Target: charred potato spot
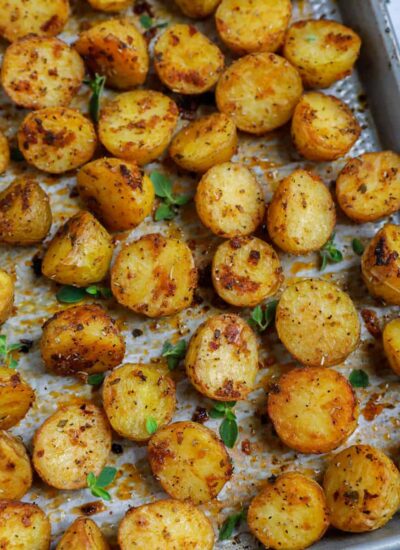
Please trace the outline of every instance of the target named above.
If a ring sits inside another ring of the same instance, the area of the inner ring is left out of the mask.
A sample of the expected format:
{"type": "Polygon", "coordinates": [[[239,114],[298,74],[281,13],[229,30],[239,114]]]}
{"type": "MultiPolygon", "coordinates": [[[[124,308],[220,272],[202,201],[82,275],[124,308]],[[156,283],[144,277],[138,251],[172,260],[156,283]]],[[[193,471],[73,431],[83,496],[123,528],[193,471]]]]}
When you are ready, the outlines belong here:
{"type": "Polygon", "coordinates": [[[5,135],[0,131],[0,174],[2,174],[8,168],[10,160],[10,150],[9,146],[8,141],[5,135]]]}
{"type": "Polygon", "coordinates": [[[400,318],[396,318],[387,323],[383,331],[383,345],[385,353],[391,367],[396,374],[400,375],[400,318]]]}
{"type": "Polygon", "coordinates": [[[0,495],[1,499],[13,499],[17,500],[22,498],[30,488],[32,484],[32,470],[29,457],[24,445],[19,438],[2,430],[0,433],[0,495]]]}
{"type": "Polygon", "coordinates": [[[212,14],[220,2],[222,0],[175,0],[175,2],[186,16],[193,18],[204,18],[212,14]]]}
{"type": "Polygon", "coordinates": [[[39,506],[33,504],[5,499],[0,501],[0,540],[4,549],[12,549],[49,550],[51,541],[51,526],[48,518],[39,506]]]}
{"type": "Polygon", "coordinates": [[[4,270],[0,269],[0,325],[6,321],[11,314],[13,309],[14,299],[14,279],[4,270]]]}
{"type": "Polygon", "coordinates": [[[96,523],[92,519],[82,517],[77,519],[68,527],[58,544],[56,550],[76,550],[80,549],[97,550],[109,550],[109,546],[96,523]]]}
{"type": "Polygon", "coordinates": [[[109,12],[116,12],[128,8],[132,4],[131,0],[88,0],[90,5],[95,9],[100,11],[109,12]]]}
{"type": "Polygon", "coordinates": [[[26,415],[35,400],[35,395],[34,391],[28,383],[23,379],[19,373],[12,369],[5,367],[0,367],[0,429],[8,429],[18,424],[26,415]]]}

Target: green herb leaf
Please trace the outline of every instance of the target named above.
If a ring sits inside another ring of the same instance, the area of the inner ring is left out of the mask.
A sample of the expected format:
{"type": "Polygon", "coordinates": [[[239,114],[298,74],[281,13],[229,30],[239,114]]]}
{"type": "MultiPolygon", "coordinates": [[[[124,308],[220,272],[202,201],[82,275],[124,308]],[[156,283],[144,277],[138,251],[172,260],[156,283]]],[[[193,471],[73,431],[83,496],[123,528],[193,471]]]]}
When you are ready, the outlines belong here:
{"type": "Polygon", "coordinates": [[[111,496],[104,488],[111,484],[114,480],[117,472],[116,468],[112,467],[105,467],[100,474],[96,477],[94,473],[90,472],[87,476],[87,485],[93,495],[103,499],[109,501],[111,500],[111,496]]]}
{"type": "Polygon", "coordinates": [[[219,531],[219,535],[218,540],[221,541],[229,539],[232,535],[235,528],[238,527],[241,522],[245,516],[245,512],[243,509],[240,513],[234,514],[228,517],[224,522],[221,527],[219,531]]]}
{"type": "Polygon", "coordinates": [[[175,213],[172,208],[167,204],[163,203],[156,209],[155,216],[155,221],[167,220],[171,220],[175,217],[175,213]]]}
{"type": "Polygon", "coordinates": [[[96,483],[97,487],[102,487],[102,488],[106,487],[111,484],[114,480],[116,476],[117,472],[117,469],[113,467],[105,466],[97,478],[96,483]]]}
{"type": "Polygon", "coordinates": [[[97,486],[91,488],[91,491],[92,495],[103,499],[103,500],[110,501],[111,501],[111,496],[109,492],[102,488],[97,486]]]}
{"type": "Polygon", "coordinates": [[[361,369],[354,369],[351,373],[349,377],[349,380],[352,386],[358,388],[363,388],[368,387],[369,383],[369,377],[367,373],[363,370],[361,369]]]}
{"type": "Polygon", "coordinates": [[[18,363],[19,362],[15,359],[11,357],[10,357],[8,361],[8,368],[13,369],[15,369],[17,367],[18,363]]]}
{"type": "Polygon", "coordinates": [[[264,331],[273,323],[275,319],[276,310],[278,303],[277,299],[267,303],[264,309],[259,305],[254,308],[251,313],[251,316],[248,322],[252,326],[256,328],[260,332],[264,331]]]}
{"type": "Polygon", "coordinates": [[[214,419],[223,418],[225,417],[225,411],[221,411],[214,408],[212,408],[209,412],[209,416],[214,419]]]}
{"type": "Polygon", "coordinates": [[[188,203],[191,199],[192,198],[188,195],[177,195],[175,196],[174,197],[174,204],[178,206],[182,206],[188,203]]]}
{"type": "Polygon", "coordinates": [[[66,285],[60,288],[56,295],[57,300],[62,303],[76,303],[81,301],[85,298],[86,294],[86,290],[83,288],[66,285]]]}
{"type": "Polygon", "coordinates": [[[100,98],[103,92],[106,80],[106,76],[102,76],[96,73],[93,79],[85,80],[84,79],[84,83],[88,85],[92,91],[92,94],[89,103],[89,112],[93,122],[97,123],[99,119],[100,107],[100,98]]]}
{"type": "Polygon", "coordinates": [[[335,235],[334,233],[326,244],[322,247],[320,251],[319,251],[321,259],[320,271],[323,271],[326,267],[328,263],[338,263],[343,260],[343,255],[341,251],[337,249],[334,241],[335,235]]]}
{"type": "Polygon", "coordinates": [[[228,448],[233,448],[236,441],[238,437],[238,428],[236,420],[236,416],[234,419],[226,417],[221,424],[219,430],[220,435],[222,440],[228,448]]]}
{"type": "Polygon", "coordinates": [[[112,296],[112,292],[109,288],[96,285],[91,285],[85,289],[86,293],[90,295],[94,296],[98,298],[101,297],[105,298],[109,298],[112,296]]]}
{"type": "Polygon", "coordinates": [[[146,420],[146,430],[150,435],[154,434],[157,430],[158,428],[158,424],[155,418],[151,417],[148,417],[146,420]]]}
{"type": "Polygon", "coordinates": [[[6,335],[0,335],[0,357],[3,357],[3,365],[11,369],[15,369],[18,365],[18,361],[12,357],[12,352],[16,351],[20,351],[24,344],[20,343],[12,344],[8,344],[6,335]]]}
{"type": "Polygon", "coordinates": [[[318,38],[314,35],[310,35],[305,38],[305,40],[308,42],[315,42],[317,39],[318,38]]]}
{"type": "Polygon", "coordinates": [[[154,187],[155,193],[157,197],[164,198],[169,198],[172,202],[172,183],[169,178],[159,172],[155,171],[150,174],[150,178],[154,187]]]}
{"type": "Polygon", "coordinates": [[[10,150],[10,158],[12,161],[19,162],[24,161],[25,159],[22,153],[18,147],[11,147],[10,150]]]}
{"type": "Polygon", "coordinates": [[[103,381],[105,376],[103,373],[96,373],[88,376],[87,381],[88,384],[91,385],[96,386],[102,384],[103,381]]]}
{"type": "Polygon", "coordinates": [[[183,359],[186,353],[187,345],[186,340],[180,340],[174,345],[167,340],[164,344],[161,353],[162,357],[166,357],[169,370],[174,370],[178,365],[181,359],[183,359]]]}
{"type": "Polygon", "coordinates": [[[352,241],[352,246],[353,250],[356,254],[360,256],[363,254],[364,250],[364,246],[360,240],[356,238],[355,237],[352,241]]]}
{"type": "Polygon", "coordinates": [[[149,29],[153,26],[153,19],[148,15],[144,14],[139,18],[140,23],[144,29],[148,30],[149,29]]]}
{"type": "Polygon", "coordinates": [[[182,206],[188,203],[191,197],[187,195],[175,195],[172,191],[172,182],[167,176],[156,171],[151,173],[150,178],[153,184],[156,196],[159,198],[163,199],[156,211],[155,216],[155,221],[170,220],[174,218],[176,214],[176,210],[174,207],[182,206]]]}
{"type": "Polygon", "coordinates": [[[96,477],[94,473],[92,472],[90,472],[87,477],[87,484],[90,489],[96,485],[96,477]]]}

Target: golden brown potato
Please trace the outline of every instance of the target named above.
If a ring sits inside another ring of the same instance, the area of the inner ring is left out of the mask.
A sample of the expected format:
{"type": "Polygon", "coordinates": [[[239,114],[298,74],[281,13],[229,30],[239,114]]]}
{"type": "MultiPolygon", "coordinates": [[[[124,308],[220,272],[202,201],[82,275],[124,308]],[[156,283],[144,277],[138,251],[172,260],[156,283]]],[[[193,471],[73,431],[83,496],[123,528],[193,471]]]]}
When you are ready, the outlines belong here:
{"type": "Polygon", "coordinates": [[[360,37],[351,29],[335,21],[320,19],[312,20],[298,21],[291,26],[286,35],[284,49],[284,55],[298,70],[306,87],[314,88],[326,88],[330,86],[336,81],[348,76],[351,72],[359,54],[361,43],[360,37]]]}
{"type": "Polygon", "coordinates": [[[193,18],[203,18],[208,16],[212,14],[220,2],[222,0],[175,0],[175,2],[186,16],[193,18]]]}
{"type": "Polygon", "coordinates": [[[230,160],[237,150],[238,140],[236,128],[232,120],[226,115],[219,113],[214,113],[195,120],[179,131],[172,141],[169,151],[170,155],[177,165],[187,170],[198,172],[205,172],[213,166],[230,160]]]}
{"type": "Polygon", "coordinates": [[[287,472],[275,478],[271,478],[260,492],[251,502],[248,512],[247,520],[250,530],[265,547],[283,550],[301,550],[308,547],[320,539],[324,534],[329,524],[329,515],[325,498],[322,488],[313,480],[300,473],[294,472],[287,472]]]}
{"type": "Polygon", "coordinates": [[[297,70],[285,59],[272,53],[261,52],[243,57],[231,64],[229,68],[222,74],[216,89],[216,101],[219,110],[232,118],[238,128],[252,134],[262,134],[280,127],[291,119],[294,109],[302,94],[302,82],[297,70]]]}
{"type": "Polygon", "coordinates": [[[239,307],[253,307],[278,291],[283,281],[282,268],[277,254],[269,244],[255,237],[242,237],[223,242],[216,250],[212,263],[212,279],[214,287],[219,296],[229,304],[239,307]]]}
{"type": "Polygon", "coordinates": [[[113,429],[121,436],[134,441],[147,441],[151,436],[146,424],[149,419],[155,420],[158,429],[169,423],[175,411],[176,402],[175,389],[175,384],[168,374],[168,369],[162,370],[155,365],[133,364],[125,364],[109,375],[106,379],[103,386],[103,402],[105,411],[113,429]]]}
{"type": "Polygon", "coordinates": [[[10,41],[13,41],[31,33],[38,35],[53,36],[59,34],[67,21],[70,13],[69,4],[69,0],[2,0],[0,3],[0,35],[10,41]]]}
{"type": "Polygon", "coordinates": [[[347,216],[354,221],[359,223],[375,221],[383,217],[388,216],[400,209],[400,155],[390,151],[366,153],[349,161],[339,175],[336,181],[336,195],[340,206],[347,216]]]}
{"type": "Polygon", "coordinates": [[[11,550],[49,550],[51,541],[51,526],[50,521],[39,506],[34,504],[5,499],[0,501],[0,542],[4,549],[11,550]]]}
{"type": "Polygon", "coordinates": [[[52,215],[48,196],[34,179],[29,179],[26,177],[19,177],[12,182],[9,186],[0,193],[0,242],[16,245],[27,246],[40,242],[46,237],[50,229],[52,221],[52,215]]]}
{"type": "Polygon", "coordinates": [[[330,513],[331,524],[340,530],[352,532],[364,532],[378,529],[387,523],[396,512],[400,504],[400,477],[399,472],[394,463],[380,450],[368,445],[354,445],[333,456],[325,473],[323,484],[330,513]]]}
{"type": "Polygon", "coordinates": [[[96,148],[97,142],[96,134],[92,123],[79,112],[68,108],[55,107],[40,110],[27,115],[21,125],[18,134],[18,142],[20,150],[28,163],[45,172],[59,174],[76,168],[89,161],[92,157],[96,148]]]}
{"type": "Polygon", "coordinates": [[[75,44],[75,48],[83,58],[87,67],[92,74],[97,73],[105,76],[107,86],[123,90],[143,84],[146,78],[149,66],[149,59],[146,41],[134,25],[127,20],[121,19],[111,19],[99,23],[81,33],[75,44]]]}
{"type": "Polygon", "coordinates": [[[135,161],[139,164],[146,164],[156,159],[160,156],[167,147],[169,143],[178,120],[178,109],[175,103],[168,97],[158,92],[150,90],[136,90],[119,95],[102,109],[99,124],[99,137],[104,146],[116,157],[135,161]]]}
{"type": "Polygon", "coordinates": [[[50,371],[60,375],[70,375],[84,373],[92,374],[106,371],[114,368],[122,362],[125,352],[125,344],[124,339],[116,323],[101,306],[94,304],[87,304],[71,307],[57,313],[45,322],[40,343],[41,354],[46,368],[50,371]]]}
{"type": "Polygon", "coordinates": [[[358,343],[360,334],[360,324],[357,312],[351,298],[334,284],[329,282],[317,279],[308,279],[293,284],[284,290],[277,307],[275,323],[279,338],[291,354],[302,364],[310,366],[330,366],[339,364],[355,349],[358,343]]]}
{"type": "Polygon", "coordinates": [[[0,174],[1,174],[8,168],[10,160],[10,150],[9,146],[8,141],[5,135],[0,131],[0,174]]]}
{"type": "Polygon", "coordinates": [[[291,128],[292,138],[295,145],[300,154],[309,160],[318,161],[328,161],[335,160],[345,155],[351,148],[357,140],[361,132],[361,128],[349,107],[336,97],[317,92],[310,92],[303,95],[294,111],[291,128]]]}
{"type": "Polygon", "coordinates": [[[47,277],[61,284],[80,286],[85,286],[103,280],[106,275],[111,261],[113,250],[113,245],[111,237],[101,224],[89,212],[80,211],[69,219],[57,232],[51,241],[44,255],[42,266],[42,273],[47,277]]]}
{"type": "Polygon", "coordinates": [[[31,387],[21,376],[16,370],[0,366],[0,429],[8,429],[18,424],[26,415],[35,400],[35,395],[34,391],[31,387]]]}
{"type": "Polygon", "coordinates": [[[258,371],[258,358],[257,341],[255,335],[247,323],[237,315],[229,314],[213,315],[199,327],[192,337],[186,354],[185,365],[187,374],[194,387],[201,393],[212,399],[222,401],[234,401],[246,399],[248,394],[254,389],[256,376],[258,371]]]}
{"type": "Polygon", "coordinates": [[[280,439],[288,446],[302,453],[325,453],[331,451],[344,443],[357,427],[358,409],[357,399],[351,385],[346,378],[334,370],[323,367],[306,367],[293,369],[280,377],[277,383],[272,386],[268,396],[268,414],[280,439]]]}
{"type": "Polygon", "coordinates": [[[147,548],[153,550],[212,550],[214,546],[214,533],[210,522],[204,513],[188,502],[182,502],[172,499],[165,499],[133,508],[128,511],[120,524],[118,532],[118,539],[121,550],[130,550],[147,548]]]}
{"type": "Polygon", "coordinates": [[[13,277],[9,275],[5,270],[0,269],[0,325],[6,321],[11,314],[13,309],[14,299],[14,281],[13,277]]]}
{"type": "Polygon", "coordinates": [[[49,107],[67,106],[78,91],[82,83],[84,75],[84,63],[76,51],[64,42],[54,37],[43,37],[30,35],[16,41],[9,46],[5,52],[1,70],[1,82],[7,95],[19,106],[29,109],[41,109],[49,107]]]}
{"type": "Polygon", "coordinates": [[[224,56],[218,47],[192,25],[182,24],[176,24],[167,28],[158,39],[154,47],[154,63],[155,69],[161,81],[174,92],[185,94],[200,94],[210,89],[216,84],[224,66],[224,56]]]}
{"type": "Polygon", "coordinates": [[[291,15],[291,0],[222,0],[216,12],[215,17],[218,33],[225,44],[236,53],[241,54],[257,52],[275,52],[283,43],[286,29],[289,23],[291,15]]]}
{"type": "Polygon", "coordinates": [[[384,328],[383,333],[383,345],[385,353],[391,367],[396,374],[400,375],[400,318],[396,318],[390,321],[384,328]]]}
{"type": "Polygon", "coordinates": [[[392,304],[400,305],[400,226],[393,224],[386,224],[383,228],[378,231],[365,250],[362,257],[361,264],[362,273],[364,281],[370,293],[374,296],[381,299],[386,302],[392,304]]]}
{"type": "Polygon", "coordinates": [[[96,523],[91,519],[84,517],[80,517],[71,524],[65,532],[58,544],[56,550],[109,550],[109,546],[96,523]]]}
{"type": "Polygon", "coordinates": [[[286,252],[297,255],[302,255],[320,249],[329,239],[335,226],[336,218],[335,205],[328,189],[318,175],[302,169],[298,169],[280,182],[269,205],[267,213],[267,222],[268,232],[274,244],[286,252]]]}
{"type": "Polygon", "coordinates": [[[100,11],[109,12],[116,12],[124,9],[132,5],[132,0],[88,0],[90,5],[95,9],[100,11]]]}
{"type": "Polygon", "coordinates": [[[124,231],[137,226],[151,213],[154,200],[154,188],[149,177],[140,170],[135,162],[124,161],[116,158],[101,158],[87,164],[79,170],[77,177],[77,186],[80,196],[89,208],[110,231],[124,231]]]}
{"type": "Polygon", "coordinates": [[[233,471],[230,458],[225,447],[213,431],[197,423],[187,421],[183,422],[176,422],[163,428],[153,435],[148,444],[148,456],[153,473],[159,481],[164,490],[171,496],[180,500],[188,500],[195,504],[200,504],[208,501],[217,496],[231,476],[233,471]]]}
{"type": "Polygon", "coordinates": [[[183,241],[172,238],[166,238],[159,234],[148,234],[122,248],[115,261],[111,274],[111,290],[119,303],[138,313],[151,317],[159,317],[174,314],[190,306],[192,302],[194,290],[197,284],[197,273],[192,254],[189,248],[183,241]]]}
{"type": "Polygon", "coordinates": [[[29,456],[23,443],[20,438],[4,431],[0,431],[0,499],[20,499],[25,495],[32,485],[32,470],[29,456]]]}
{"type": "Polygon", "coordinates": [[[104,412],[90,402],[82,404],[63,405],[46,420],[35,432],[33,443],[33,463],[36,471],[44,482],[58,489],[65,490],[81,489],[87,486],[87,475],[92,472],[97,476],[102,470],[106,463],[111,447],[111,430],[104,412]]]}

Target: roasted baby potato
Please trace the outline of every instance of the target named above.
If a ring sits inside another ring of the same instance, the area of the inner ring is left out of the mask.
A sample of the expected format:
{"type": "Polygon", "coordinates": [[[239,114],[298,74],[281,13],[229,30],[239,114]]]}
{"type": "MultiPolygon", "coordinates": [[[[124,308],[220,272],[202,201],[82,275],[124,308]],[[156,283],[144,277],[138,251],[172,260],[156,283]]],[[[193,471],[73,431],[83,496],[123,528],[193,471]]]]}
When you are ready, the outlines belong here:
{"type": "Polygon", "coordinates": [[[159,234],[147,234],[122,248],[115,261],[111,274],[111,290],[119,303],[138,313],[151,317],[159,317],[174,314],[190,306],[192,302],[194,290],[197,284],[197,272],[192,254],[189,248],[183,241],[172,238],[166,238],[159,234]]]}
{"type": "Polygon", "coordinates": [[[175,0],[175,2],[186,16],[193,18],[203,18],[213,13],[216,8],[221,0],[175,0]]]}
{"type": "Polygon", "coordinates": [[[38,505],[30,503],[21,502],[5,499],[0,501],[0,542],[4,549],[15,550],[49,550],[51,541],[51,525],[48,518],[38,505]]]}
{"type": "Polygon", "coordinates": [[[67,106],[78,91],[82,83],[84,75],[84,65],[82,59],[74,49],[58,38],[29,35],[12,43],[5,51],[1,71],[1,82],[7,95],[19,106],[29,109],[41,109],[49,107],[67,106]]]}
{"type": "Polygon", "coordinates": [[[21,376],[16,370],[1,365],[0,370],[0,429],[8,429],[18,424],[26,415],[35,400],[35,395],[34,391],[31,387],[21,376]]]}
{"type": "Polygon", "coordinates": [[[167,28],[158,39],[154,47],[154,63],[155,69],[161,81],[174,92],[185,94],[200,94],[210,89],[216,84],[224,66],[224,56],[218,47],[192,25],[182,24],[176,24],[167,28]]]}
{"type": "Polygon", "coordinates": [[[345,377],[335,370],[322,367],[296,368],[281,376],[276,384],[273,384],[268,395],[268,414],[280,439],[288,446],[302,453],[325,453],[331,451],[344,443],[357,427],[358,409],[357,399],[351,385],[345,377]]]}
{"type": "Polygon", "coordinates": [[[95,9],[100,11],[109,12],[116,12],[124,9],[132,5],[132,0],[88,0],[90,5],[95,9]]]}
{"type": "Polygon", "coordinates": [[[289,23],[291,15],[291,0],[222,0],[215,14],[215,19],[218,32],[224,43],[237,54],[260,52],[275,52],[283,43],[286,29],[289,23]]]}
{"type": "Polygon", "coordinates": [[[274,244],[286,252],[297,255],[302,255],[320,249],[329,239],[333,231],[336,220],[335,206],[331,194],[317,174],[302,169],[298,169],[280,182],[269,205],[267,213],[267,222],[268,232],[274,244]]]}
{"type": "Polygon", "coordinates": [[[156,432],[151,438],[148,445],[148,455],[151,469],[165,491],[172,497],[181,500],[188,500],[195,504],[199,504],[209,501],[217,496],[231,476],[233,471],[230,458],[225,447],[212,430],[195,422],[185,421],[171,424],[156,432]]]}
{"type": "Polygon", "coordinates": [[[400,209],[400,155],[390,151],[366,153],[349,161],[339,175],[336,181],[336,195],[340,206],[347,216],[356,222],[361,223],[375,221],[383,217],[388,216],[400,209]]]}
{"type": "Polygon", "coordinates": [[[380,450],[369,445],[354,445],[333,456],[325,473],[323,485],[330,513],[331,524],[342,531],[355,532],[364,532],[378,529],[387,523],[399,508],[400,502],[400,474],[394,463],[380,450]]]}
{"type": "Polygon", "coordinates": [[[324,534],[329,525],[329,516],[325,496],[321,487],[313,480],[300,473],[294,472],[287,472],[275,478],[271,478],[257,496],[251,501],[247,517],[248,524],[251,531],[266,548],[273,548],[283,550],[301,550],[308,547],[319,540],[324,534]]]}
{"type": "Polygon", "coordinates": [[[70,490],[83,488],[87,486],[87,475],[92,472],[97,476],[102,470],[106,463],[111,447],[111,430],[104,412],[92,403],[63,405],[36,430],[33,441],[33,463],[36,471],[44,482],[60,490],[70,490]]]}
{"type": "Polygon", "coordinates": [[[390,321],[384,328],[383,333],[383,345],[385,353],[391,367],[396,374],[400,375],[400,318],[396,318],[390,321]]]}
{"type": "Polygon", "coordinates": [[[56,174],[60,174],[76,168],[89,161],[92,157],[96,148],[97,142],[96,134],[92,123],[76,110],[58,107],[39,110],[27,115],[21,125],[18,134],[18,142],[20,150],[28,163],[45,172],[56,174]]]}
{"type": "Polygon", "coordinates": [[[239,307],[253,307],[277,292],[283,281],[282,269],[278,255],[270,245],[255,237],[242,237],[223,242],[217,249],[212,262],[212,279],[215,290],[221,298],[231,305],[239,307]]]}
{"type": "Polygon", "coordinates": [[[361,262],[362,275],[365,283],[370,293],[374,296],[390,304],[400,305],[400,226],[393,224],[386,224],[383,228],[379,230],[364,251],[361,262]]]}
{"type": "Polygon", "coordinates": [[[129,509],[119,526],[118,535],[118,540],[121,550],[130,550],[147,548],[153,550],[176,550],[180,549],[209,550],[214,549],[214,533],[210,522],[204,513],[190,503],[172,499],[166,499],[129,509]]]}
{"type": "Polygon", "coordinates": [[[349,107],[336,97],[317,92],[310,92],[303,95],[294,111],[291,128],[292,138],[295,146],[301,155],[310,161],[332,161],[344,156],[351,148],[357,140],[361,132],[361,128],[349,107]]]}
{"type": "Polygon", "coordinates": [[[351,298],[334,284],[329,282],[317,279],[308,279],[293,284],[284,290],[277,307],[275,322],[279,338],[290,353],[302,364],[315,367],[336,365],[343,361],[357,346],[360,334],[360,324],[357,312],[351,298]]]}
{"type": "Polygon", "coordinates": [[[168,374],[168,370],[163,370],[152,365],[136,364],[126,364],[117,369],[106,378],[103,387],[103,403],[105,411],[112,427],[121,436],[134,441],[147,441],[151,435],[146,427],[149,419],[155,420],[159,429],[169,423],[175,411],[176,402],[175,389],[175,384],[168,374]]]}
{"type": "Polygon", "coordinates": [[[286,35],[284,50],[284,55],[298,70],[305,85],[310,88],[326,88],[330,86],[336,81],[348,76],[351,72],[358,57],[361,45],[360,37],[351,29],[335,21],[320,19],[312,20],[298,21],[291,26],[286,35]]]}
{"type": "Polygon", "coordinates": [[[80,517],[71,524],[65,532],[58,544],[56,550],[109,550],[109,546],[96,523],[91,519],[84,517],[80,517]]]}
{"type": "Polygon", "coordinates": [[[10,160],[10,148],[6,137],[0,130],[0,174],[2,174],[8,167],[10,160]]]}
{"type": "Polygon", "coordinates": [[[219,110],[232,118],[238,128],[252,134],[262,134],[275,129],[287,123],[290,119],[303,91],[301,79],[296,69],[285,59],[272,53],[260,52],[262,53],[250,54],[237,60],[222,74],[216,89],[216,101],[219,110]]]}
{"type": "Polygon", "coordinates": [[[0,242],[14,245],[27,246],[40,242],[46,237],[50,229],[52,221],[52,215],[49,202],[49,197],[35,180],[27,177],[19,177],[12,182],[9,186],[0,193],[0,242]]]}
{"type": "Polygon", "coordinates": [[[125,352],[125,343],[122,335],[116,323],[101,306],[94,304],[87,304],[71,307],[57,313],[45,322],[40,343],[41,354],[46,368],[50,371],[60,375],[71,375],[85,373],[92,374],[106,371],[114,368],[122,362],[125,352]]]}
{"type": "Polygon", "coordinates": [[[137,226],[151,213],[154,200],[154,188],[149,177],[140,170],[135,162],[125,161],[114,158],[101,158],[87,164],[79,170],[77,177],[77,186],[79,194],[88,207],[110,231],[124,231],[137,226]]]}
{"type": "Polygon", "coordinates": [[[112,258],[113,246],[111,237],[101,224],[89,212],[80,211],[69,219],[57,232],[51,241],[45,253],[42,264],[42,273],[47,277],[61,284],[80,286],[85,286],[103,280],[106,275],[112,258]]]}
{"type": "Polygon", "coordinates": [[[147,164],[160,156],[167,147],[169,143],[178,120],[178,109],[175,103],[168,97],[158,92],[150,90],[136,90],[119,95],[113,100],[108,102],[101,112],[99,124],[99,137],[104,146],[115,156],[127,160],[135,161],[139,164],[147,164]]]}
{"type": "Polygon", "coordinates": [[[9,275],[5,270],[0,269],[0,325],[6,321],[11,314],[13,309],[14,299],[14,281],[13,277],[9,275]]]}
{"type": "Polygon", "coordinates": [[[97,73],[106,77],[107,86],[118,89],[125,90],[143,84],[146,78],[149,66],[149,58],[145,39],[135,26],[127,20],[121,19],[111,19],[99,23],[81,33],[74,47],[83,58],[89,70],[93,74],[97,73]]]}
{"type": "Polygon", "coordinates": [[[234,401],[246,399],[248,394],[254,389],[256,376],[258,371],[258,358],[257,341],[255,335],[247,323],[237,315],[229,314],[222,314],[211,317],[200,326],[192,337],[187,352],[185,362],[187,375],[194,386],[199,392],[214,400],[225,401],[234,401]]]}
{"type": "Polygon", "coordinates": [[[29,457],[25,447],[20,438],[4,431],[0,431],[0,499],[13,499],[17,500],[23,497],[31,487],[32,483],[32,469],[29,457]]]}
{"type": "Polygon", "coordinates": [[[219,113],[214,113],[195,120],[179,131],[172,141],[169,151],[170,155],[177,165],[187,170],[198,172],[205,172],[213,166],[230,160],[237,150],[238,140],[236,128],[232,120],[226,115],[219,113]]]}

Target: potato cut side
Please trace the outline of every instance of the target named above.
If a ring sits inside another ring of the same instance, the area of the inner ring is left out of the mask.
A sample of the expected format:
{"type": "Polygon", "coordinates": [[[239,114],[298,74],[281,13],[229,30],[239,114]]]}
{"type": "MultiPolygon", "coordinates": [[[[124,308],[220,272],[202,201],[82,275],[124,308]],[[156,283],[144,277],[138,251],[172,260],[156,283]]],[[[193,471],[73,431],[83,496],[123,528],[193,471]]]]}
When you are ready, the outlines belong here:
{"type": "Polygon", "coordinates": [[[65,532],[58,544],[56,550],[109,550],[109,546],[98,526],[93,520],[84,517],[80,517],[71,524],[65,532]]]}
{"type": "Polygon", "coordinates": [[[49,550],[51,541],[51,525],[48,518],[39,506],[34,504],[5,499],[0,501],[0,540],[4,549],[21,550],[49,550]]]}
{"type": "Polygon", "coordinates": [[[396,318],[387,323],[383,331],[383,345],[385,353],[391,367],[396,374],[400,375],[400,318],[396,318]]]}
{"type": "Polygon", "coordinates": [[[213,13],[216,8],[221,0],[175,0],[175,2],[186,16],[194,18],[204,18],[213,13]]]}
{"type": "Polygon", "coordinates": [[[0,498],[16,500],[20,499],[25,495],[32,485],[32,469],[29,456],[25,447],[20,438],[4,431],[0,431],[0,498]]]}
{"type": "Polygon", "coordinates": [[[22,378],[20,374],[13,369],[6,367],[0,367],[0,429],[8,429],[18,424],[26,415],[35,400],[35,393],[31,386],[22,378]]]}
{"type": "Polygon", "coordinates": [[[0,269],[0,325],[6,321],[11,314],[13,309],[14,299],[14,281],[13,277],[4,270],[0,269]]]}
{"type": "Polygon", "coordinates": [[[90,5],[95,9],[100,11],[109,12],[117,12],[126,8],[130,7],[132,3],[131,0],[88,0],[90,5]]]}
{"type": "Polygon", "coordinates": [[[0,174],[1,174],[8,168],[10,160],[10,148],[6,137],[0,130],[0,174]]]}

